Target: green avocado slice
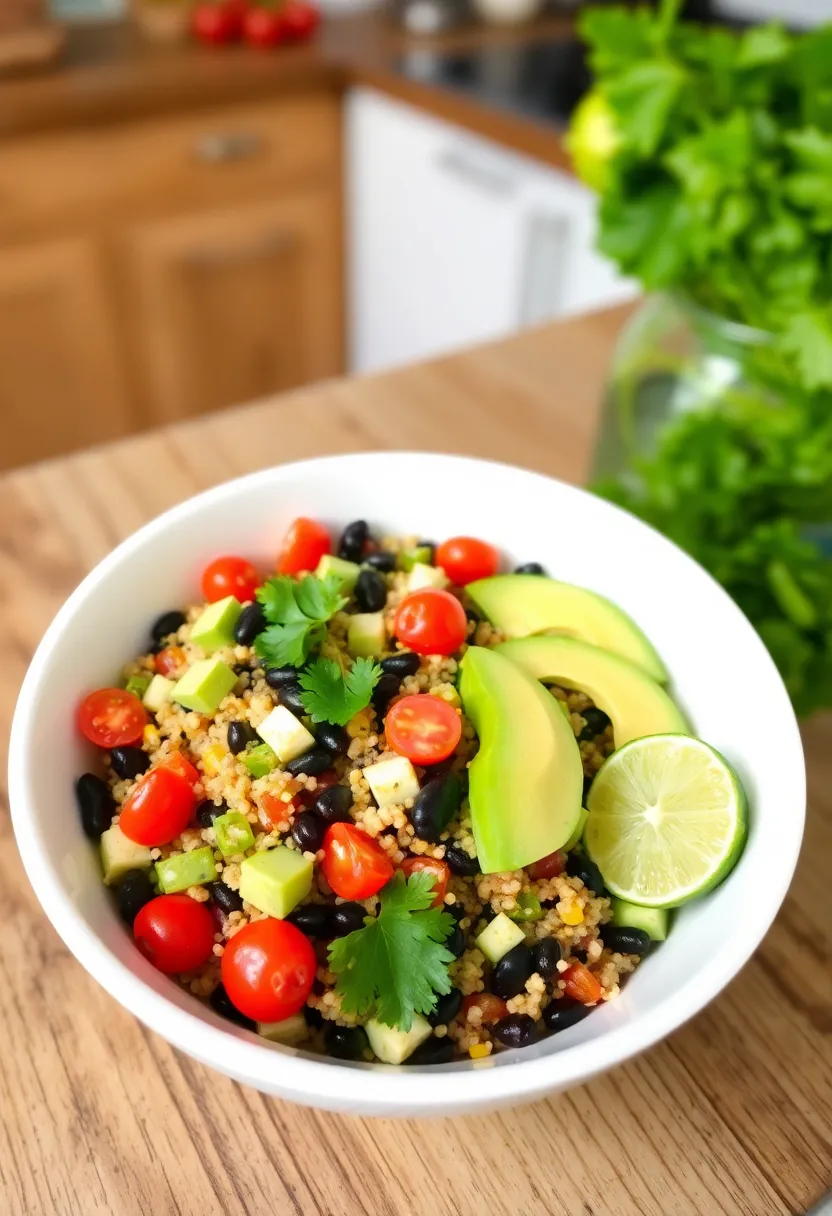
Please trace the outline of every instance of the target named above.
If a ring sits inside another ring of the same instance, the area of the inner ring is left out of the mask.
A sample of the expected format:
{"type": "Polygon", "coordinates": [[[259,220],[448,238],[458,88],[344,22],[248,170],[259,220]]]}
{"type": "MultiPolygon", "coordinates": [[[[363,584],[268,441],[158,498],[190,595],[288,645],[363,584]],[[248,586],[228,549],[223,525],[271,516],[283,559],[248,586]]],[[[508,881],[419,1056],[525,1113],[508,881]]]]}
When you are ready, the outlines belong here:
{"type": "Polygon", "coordinates": [[[459,690],[465,712],[477,731],[481,747],[469,767],[469,797],[471,820],[481,871],[489,873],[519,869],[559,849],[572,836],[581,813],[583,777],[581,758],[573,730],[551,695],[523,669],[495,651],[471,646],[462,660],[459,690]]]}

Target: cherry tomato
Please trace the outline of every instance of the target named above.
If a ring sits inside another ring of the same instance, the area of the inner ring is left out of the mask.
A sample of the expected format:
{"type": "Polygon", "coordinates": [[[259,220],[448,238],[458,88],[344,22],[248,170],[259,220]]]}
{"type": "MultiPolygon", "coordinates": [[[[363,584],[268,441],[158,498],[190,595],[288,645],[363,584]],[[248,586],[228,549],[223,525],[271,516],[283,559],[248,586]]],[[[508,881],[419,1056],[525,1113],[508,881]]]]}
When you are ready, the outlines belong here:
{"type": "Polygon", "coordinates": [[[566,861],[565,855],[562,851],[557,850],[527,867],[530,875],[534,880],[550,879],[563,873],[566,861]]]}
{"type": "Polygon", "coordinates": [[[186,659],[184,650],[178,646],[172,646],[162,649],[155,657],[154,664],[156,672],[164,676],[169,676],[185,663],[186,659]]]}
{"type": "Polygon", "coordinates": [[[499,565],[499,553],[493,546],[475,538],[462,536],[448,540],[438,546],[435,553],[435,564],[443,569],[452,583],[462,586],[479,579],[490,577],[497,573],[499,565]]]}
{"type": "Polygon", "coordinates": [[[450,655],[456,652],[467,637],[467,620],[464,609],[457,599],[447,591],[437,588],[424,588],[409,595],[400,604],[394,621],[394,633],[402,643],[417,654],[426,655],[450,655]]]}
{"type": "Polygon", "coordinates": [[[166,767],[153,768],[132,790],[121,809],[119,825],[126,836],[137,843],[153,848],[170,842],[182,832],[193,816],[195,805],[195,796],[192,786],[186,778],[166,767]]]}
{"type": "Polygon", "coordinates": [[[196,784],[200,779],[200,774],[196,768],[182,752],[177,751],[170,754],[158,762],[159,765],[182,777],[192,785],[196,784]]]}
{"type": "Polygon", "coordinates": [[[260,1022],[280,1021],[301,1011],[314,981],[317,962],[312,944],[302,932],[288,921],[269,918],[249,923],[226,943],[222,959],[222,982],[231,1001],[238,1010],[246,1016],[260,1022]]]}
{"type": "Polygon", "coordinates": [[[97,746],[108,749],[119,746],[134,744],[140,740],[148,718],[142,703],[136,695],[120,688],[104,688],[89,694],[80,705],[78,712],[78,726],[86,738],[97,746]]]}
{"type": "Polygon", "coordinates": [[[215,922],[207,906],[192,899],[186,893],[157,896],[142,907],[134,920],[133,931],[137,946],[152,964],[167,975],[190,971],[203,965],[212,955],[215,931],[215,922]]]}
{"type": "Polygon", "coordinates": [[[461,1015],[465,1020],[470,1009],[477,1006],[482,1011],[481,1024],[488,1025],[500,1020],[508,1014],[508,1008],[505,1001],[493,994],[486,992],[467,995],[464,999],[461,1008],[461,1015]]]}
{"type": "Polygon", "coordinates": [[[426,766],[438,763],[448,758],[454,751],[461,738],[462,726],[460,714],[446,701],[429,693],[405,696],[390,709],[385,721],[385,731],[388,744],[395,751],[419,765],[426,766]]]}
{"type": "Polygon", "coordinates": [[[602,996],[602,988],[596,977],[580,962],[574,962],[562,974],[560,978],[565,981],[565,992],[568,997],[583,1004],[592,1004],[600,1000],[602,996]]]}
{"type": "Polygon", "coordinates": [[[269,8],[256,5],[246,11],[243,23],[243,36],[249,45],[260,48],[269,48],[275,46],[284,41],[286,36],[284,32],[281,11],[276,8],[269,8]]]}
{"type": "Polygon", "coordinates": [[[412,873],[425,872],[431,874],[434,878],[434,885],[435,895],[431,906],[436,907],[443,906],[445,896],[450,878],[450,870],[446,863],[437,859],[422,857],[411,857],[402,862],[399,868],[407,879],[412,873]]]}
{"type": "Polygon", "coordinates": [[[246,559],[235,556],[224,556],[214,560],[205,569],[202,576],[202,592],[206,601],[212,603],[233,595],[241,602],[254,601],[256,589],[261,583],[254,565],[246,559]]]}
{"type": "Polygon", "coordinates": [[[311,37],[320,22],[320,14],[317,8],[304,0],[287,0],[280,12],[282,28],[284,34],[288,40],[301,41],[311,37]]]}
{"type": "Polygon", "coordinates": [[[388,856],[378,844],[354,825],[338,821],[327,829],[323,844],[324,856],[321,866],[324,877],[336,895],[348,900],[359,900],[368,898],[378,892],[393,875],[394,867],[388,856]]]}
{"type": "Polygon", "coordinates": [[[242,6],[231,0],[225,2],[221,1],[217,3],[201,3],[194,8],[191,15],[191,28],[194,35],[201,42],[212,45],[224,45],[237,39],[241,35],[243,14],[242,6]]]}
{"type": "MultiPolygon", "coordinates": [[[[294,521],[288,530],[277,563],[278,574],[296,575],[303,571],[314,571],[322,557],[331,552],[331,543],[329,535],[324,527],[312,519],[301,517],[294,521]]],[[[267,10],[250,10],[254,12],[267,12],[267,10]]]]}

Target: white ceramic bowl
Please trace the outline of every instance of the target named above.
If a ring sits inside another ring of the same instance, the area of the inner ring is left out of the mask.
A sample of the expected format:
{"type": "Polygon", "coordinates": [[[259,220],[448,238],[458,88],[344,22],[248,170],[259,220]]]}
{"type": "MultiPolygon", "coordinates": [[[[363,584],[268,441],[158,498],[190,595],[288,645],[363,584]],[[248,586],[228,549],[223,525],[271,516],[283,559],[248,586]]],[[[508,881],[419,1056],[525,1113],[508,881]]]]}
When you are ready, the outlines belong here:
{"type": "Polygon", "coordinates": [[[28,876],[52,924],[87,971],[124,1007],[181,1050],[240,1081],[295,1102],[351,1113],[397,1115],[464,1113],[526,1100],[576,1084],[651,1046],[702,1008],[732,979],[757,947],[781,904],[793,873],[802,834],[806,790],[801,742],[786,692],[765,647],[740,611],[706,573],[672,544],[627,514],[575,488],[515,468],[455,457],[385,453],[319,459],[267,470],[217,487],[169,511],[137,532],[100,563],[62,607],[37,651],[20,695],[11,738],[10,789],[14,829],[28,876]],[[220,552],[245,553],[269,569],[284,528],[297,515],[317,517],[336,530],[352,518],[367,517],[376,531],[434,536],[477,534],[500,546],[508,565],[538,559],[557,577],[593,588],[616,601],[644,627],[671,670],[675,693],[701,736],[730,758],[746,784],[752,810],[748,845],[731,877],[713,894],[681,910],[668,939],[639,967],[620,997],[569,1030],[528,1048],[480,1061],[423,1069],[345,1063],[266,1045],[220,1018],[154,969],[136,950],[101,881],[96,851],[81,833],[71,785],[93,759],[74,727],[74,709],[84,692],[112,682],[124,662],[145,646],[149,622],[161,611],[196,599],[201,568],[220,552]]]}

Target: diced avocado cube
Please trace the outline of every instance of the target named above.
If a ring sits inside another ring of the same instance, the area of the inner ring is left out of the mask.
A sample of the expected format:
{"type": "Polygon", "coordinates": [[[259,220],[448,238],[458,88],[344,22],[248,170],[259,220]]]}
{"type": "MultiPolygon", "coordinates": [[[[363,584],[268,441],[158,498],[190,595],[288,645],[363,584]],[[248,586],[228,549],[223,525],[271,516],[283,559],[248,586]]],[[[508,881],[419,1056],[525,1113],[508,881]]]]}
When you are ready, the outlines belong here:
{"type": "Polygon", "coordinates": [[[383,612],[352,615],[349,619],[347,642],[349,654],[355,657],[377,657],[383,654],[385,647],[386,635],[383,612]]]}
{"type": "Polygon", "coordinates": [[[511,920],[520,923],[540,920],[544,913],[539,899],[532,891],[522,891],[517,897],[515,909],[508,913],[511,920]]]}
{"type": "Polygon", "coordinates": [[[412,764],[406,757],[395,756],[365,767],[364,775],[380,809],[393,804],[400,804],[410,798],[415,799],[420,791],[419,781],[412,764]]]}
{"type": "Polygon", "coordinates": [[[312,885],[313,861],[297,851],[281,845],[246,858],[240,865],[240,892],[241,898],[268,915],[282,920],[309,894],[312,885]]]}
{"type": "Polygon", "coordinates": [[[583,806],[582,808],[575,829],[567,842],[562,847],[563,852],[569,852],[581,841],[589,813],[583,806]]]}
{"type": "Polygon", "coordinates": [[[257,1023],[257,1034],[271,1042],[289,1046],[294,1046],[306,1040],[309,1036],[309,1028],[303,1015],[299,1013],[277,1022],[257,1023]]]}
{"type": "Polygon", "coordinates": [[[496,916],[476,938],[476,945],[491,963],[495,964],[510,950],[525,940],[524,931],[505,914],[501,912],[496,916]]]}
{"type": "Polygon", "coordinates": [[[642,907],[632,904],[617,897],[611,897],[612,924],[621,927],[640,929],[647,933],[652,941],[665,941],[669,926],[669,914],[667,909],[642,907]]]}
{"type": "Polygon", "coordinates": [[[254,835],[246,817],[240,811],[230,811],[216,817],[213,821],[213,827],[216,834],[217,846],[224,856],[233,856],[237,854],[246,852],[254,843],[254,835]]]}
{"type": "Polygon", "coordinates": [[[217,880],[217,871],[212,849],[208,845],[197,849],[158,861],[156,867],[158,884],[164,893],[169,894],[184,891],[191,887],[205,884],[217,880]]]}
{"type": "Polygon", "coordinates": [[[299,719],[284,706],[276,706],[256,729],[260,736],[274,752],[281,764],[285,764],[303,754],[315,745],[315,738],[299,719]]]}
{"type": "Polygon", "coordinates": [[[410,1030],[406,1032],[395,1027],[390,1027],[372,1018],[366,1024],[365,1029],[373,1052],[382,1062],[397,1065],[402,1063],[415,1051],[417,1047],[431,1036],[432,1029],[429,1023],[419,1015],[415,1013],[410,1030]]]}
{"type": "Polygon", "coordinates": [[[399,566],[402,571],[411,572],[416,564],[430,564],[432,559],[432,554],[430,546],[419,546],[412,549],[402,551],[399,556],[399,566]]]}
{"type": "Polygon", "coordinates": [[[414,566],[407,579],[407,587],[409,593],[425,588],[445,588],[450,581],[442,568],[419,563],[414,566]]]}
{"type": "Polygon", "coordinates": [[[237,674],[221,659],[215,657],[201,660],[193,664],[175,685],[171,694],[172,698],[187,709],[206,715],[213,714],[237,682],[237,674]]]}
{"type": "Polygon", "coordinates": [[[233,596],[229,596],[210,605],[197,620],[192,627],[190,637],[191,641],[203,648],[209,654],[214,651],[234,644],[234,630],[242,609],[240,602],[233,596]]]}
{"type": "Polygon", "coordinates": [[[360,566],[356,563],[351,562],[332,555],[323,555],[315,571],[315,577],[322,579],[329,574],[335,574],[340,581],[342,590],[348,593],[354,589],[360,572],[360,566]]]}
{"type": "Polygon", "coordinates": [[[116,824],[103,832],[100,839],[100,845],[105,884],[110,885],[116,882],[130,869],[147,869],[152,865],[151,850],[129,839],[116,824]]]}
{"type": "Polygon", "coordinates": [[[152,676],[148,673],[133,673],[125,680],[125,690],[143,699],[152,680],[152,676]]]}
{"type": "Polygon", "coordinates": [[[269,745],[264,743],[247,749],[240,758],[252,777],[256,779],[264,777],[276,767],[278,763],[277,756],[269,745]]]}
{"type": "Polygon", "coordinates": [[[166,702],[170,701],[172,692],[176,682],[156,673],[151,679],[142,698],[143,705],[149,710],[154,713],[158,712],[166,702]]]}

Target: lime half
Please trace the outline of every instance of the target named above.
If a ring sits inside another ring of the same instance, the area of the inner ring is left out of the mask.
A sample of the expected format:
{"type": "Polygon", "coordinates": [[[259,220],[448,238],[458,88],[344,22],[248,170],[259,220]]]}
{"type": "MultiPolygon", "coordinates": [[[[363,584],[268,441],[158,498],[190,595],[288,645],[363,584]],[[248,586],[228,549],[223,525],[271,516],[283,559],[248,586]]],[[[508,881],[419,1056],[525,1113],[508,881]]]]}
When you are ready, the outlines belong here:
{"type": "Polygon", "coordinates": [[[630,742],[609,757],[593,781],[587,803],[589,814],[583,837],[585,848],[599,869],[609,890],[626,901],[648,907],[675,907],[711,889],[731,871],[743,849],[747,828],[747,801],[738,777],[722,756],[699,739],[676,734],[646,736],[630,742]]]}

